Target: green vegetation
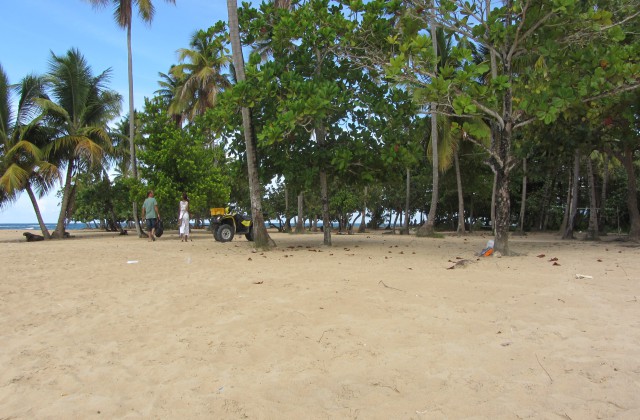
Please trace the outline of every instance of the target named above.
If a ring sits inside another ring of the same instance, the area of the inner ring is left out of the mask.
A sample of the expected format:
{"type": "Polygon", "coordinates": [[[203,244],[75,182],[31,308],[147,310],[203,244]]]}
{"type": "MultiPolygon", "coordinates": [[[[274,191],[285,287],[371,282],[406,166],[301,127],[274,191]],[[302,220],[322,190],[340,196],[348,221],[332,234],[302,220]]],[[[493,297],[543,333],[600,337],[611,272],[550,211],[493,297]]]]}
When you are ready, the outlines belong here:
{"type": "MultiPolygon", "coordinates": [[[[342,232],[352,232],[354,223],[370,221],[372,229],[382,225],[406,233],[414,226],[420,234],[433,236],[436,230],[494,230],[497,250],[509,255],[509,230],[559,230],[565,239],[583,229],[591,240],[609,231],[625,231],[632,240],[640,240],[637,181],[640,147],[640,17],[632,0],[506,0],[498,4],[486,0],[346,1],[313,0],[263,3],[257,7],[228,0],[230,23],[218,22],[195,33],[188,47],[179,51],[179,61],[161,75],[155,98],[148,98],[142,111],[111,125],[119,110],[119,96],[106,87],[108,72],[94,76],[77,50],[53,59],[49,75],[26,77],[16,92],[22,99],[16,112],[11,112],[8,100],[11,86],[0,69],[2,128],[0,198],[5,206],[26,190],[38,211],[35,195],[52,190],[58,170],[67,170],[62,185],[62,209],[56,235],[63,235],[64,220],[99,220],[110,229],[137,219],[126,203],[141,202],[147,188],[155,189],[163,214],[170,223],[182,190],[188,192],[196,221],[207,219],[209,208],[230,205],[253,214],[257,247],[269,247],[263,212],[279,229],[298,232],[335,223],[342,232]],[[82,90],[64,82],[58,67],[72,64],[80,76],[82,90]],[[66,96],[86,92],[78,103],[93,113],[65,106],[66,96]],[[251,54],[246,64],[240,53],[240,40],[251,54]]],[[[331,229],[324,229],[324,243],[331,246],[331,229]]]]}

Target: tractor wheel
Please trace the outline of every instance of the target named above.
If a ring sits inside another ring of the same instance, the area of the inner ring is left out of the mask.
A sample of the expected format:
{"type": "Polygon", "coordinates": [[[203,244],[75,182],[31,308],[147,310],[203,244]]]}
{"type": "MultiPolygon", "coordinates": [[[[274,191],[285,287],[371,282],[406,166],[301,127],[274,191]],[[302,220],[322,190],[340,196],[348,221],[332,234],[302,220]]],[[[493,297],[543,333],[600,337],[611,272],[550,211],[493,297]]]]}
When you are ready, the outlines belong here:
{"type": "Polygon", "coordinates": [[[234,236],[234,229],[231,225],[225,224],[221,224],[218,228],[216,232],[217,233],[217,237],[216,239],[221,242],[228,242],[232,240],[234,236]]]}
{"type": "Polygon", "coordinates": [[[252,225],[249,229],[248,233],[245,234],[245,238],[249,241],[253,242],[254,240],[253,229],[252,225]]]}

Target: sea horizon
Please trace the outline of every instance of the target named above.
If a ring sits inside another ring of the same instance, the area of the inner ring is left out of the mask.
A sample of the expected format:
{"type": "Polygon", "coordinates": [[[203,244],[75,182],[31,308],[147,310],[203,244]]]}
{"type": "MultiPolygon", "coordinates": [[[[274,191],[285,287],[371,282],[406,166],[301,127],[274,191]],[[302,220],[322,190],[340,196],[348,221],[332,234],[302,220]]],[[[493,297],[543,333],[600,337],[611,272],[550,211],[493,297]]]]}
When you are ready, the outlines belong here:
{"type": "MultiPolygon", "coordinates": [[[[36,222],[26,222],[24,223],[0,223],[0,230],[35,230],[40,231],[40,225],[36,222]]],[[[67,224],[66,230],[76,230],[89,228],[87,224],[82,222],[72,222],[67,224]]],[[[55,229],[57,223],[45,223],[46,228],[51,231],[55,229]]]]}

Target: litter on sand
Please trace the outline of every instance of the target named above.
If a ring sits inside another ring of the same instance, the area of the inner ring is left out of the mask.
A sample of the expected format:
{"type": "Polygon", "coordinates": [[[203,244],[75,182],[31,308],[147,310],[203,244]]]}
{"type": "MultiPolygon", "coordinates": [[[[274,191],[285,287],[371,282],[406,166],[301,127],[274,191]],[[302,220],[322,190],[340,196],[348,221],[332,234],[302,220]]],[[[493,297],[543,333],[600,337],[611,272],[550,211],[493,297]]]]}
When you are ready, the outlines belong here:
{"type": "Polygon", "coordinates": [[[127,264],[137,264],[138,262],[138,260],[131,260],[127,261],[127,264]]]}
{"type": "Polygon", "coordinates": [[[576,279],[593,279],[593,276],[586,275],[582,274],[577,274],[575,275],[576,279]]]}
{"type": "Polygon", "coordinates": [[[486,246],[478,255],[479,256],[490,256],[493,254],[494,250],[494,240],[488,240],[486,246]]]}

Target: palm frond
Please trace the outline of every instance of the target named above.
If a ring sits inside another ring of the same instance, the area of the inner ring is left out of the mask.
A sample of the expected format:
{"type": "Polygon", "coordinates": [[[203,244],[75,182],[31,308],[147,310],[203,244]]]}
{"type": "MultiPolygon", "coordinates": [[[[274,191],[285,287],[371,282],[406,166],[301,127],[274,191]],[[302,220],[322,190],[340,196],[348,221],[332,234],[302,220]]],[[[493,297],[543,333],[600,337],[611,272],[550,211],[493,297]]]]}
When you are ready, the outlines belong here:
{"type": "Polygon", "coordinates": [[[13,119],[13,114],[11,109],[10,94],[11,89],[8,78],[2,66],[0,64],[0,138],[2,145],[7,142],[10,136],[10,123],[13,119]]]}
{"type": "Polygon", "coordinates": [[[43,157],[43,152],[34,144],[25,140],[21,140],[17,142],[5,152],[5,159],[13,159],[20,155],[24,156],[29,159],[34,160],[41,160],[43,157]]]}
{"type": "Polygon", "coordinates": [[[9,195],[15,195],[18,191],[22,190],[26,183],[29,178],[29,173],[23,168],[19,165],[14,163],[10,165],[2,174],[0,177],[0,189],[4,191],[9,195]]]}

